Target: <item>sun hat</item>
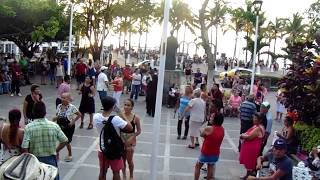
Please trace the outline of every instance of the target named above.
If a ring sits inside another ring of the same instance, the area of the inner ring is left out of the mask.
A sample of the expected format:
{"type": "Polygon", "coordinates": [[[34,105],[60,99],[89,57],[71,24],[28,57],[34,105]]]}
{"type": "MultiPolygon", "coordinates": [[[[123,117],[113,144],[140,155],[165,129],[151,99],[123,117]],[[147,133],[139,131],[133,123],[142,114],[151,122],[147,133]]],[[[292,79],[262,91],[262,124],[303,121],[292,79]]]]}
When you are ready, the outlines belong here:
{"type": "Polygon", "coordinates": [[[278,139],[274,142],[273,147],[276,149],[280,150],[287,149],[287,144],[285,140],[280,138],[281,139],[278,139]]]}
{"type": "Polygon", "coordinates": [[[0,167],[0,180],[8,179],[15,180],[54,180],[58,173],[58,169],[54,166],[39,162],[39,161],[33,154],[25,153],[18,156],[14,156],[3,163],[0,167]]]}

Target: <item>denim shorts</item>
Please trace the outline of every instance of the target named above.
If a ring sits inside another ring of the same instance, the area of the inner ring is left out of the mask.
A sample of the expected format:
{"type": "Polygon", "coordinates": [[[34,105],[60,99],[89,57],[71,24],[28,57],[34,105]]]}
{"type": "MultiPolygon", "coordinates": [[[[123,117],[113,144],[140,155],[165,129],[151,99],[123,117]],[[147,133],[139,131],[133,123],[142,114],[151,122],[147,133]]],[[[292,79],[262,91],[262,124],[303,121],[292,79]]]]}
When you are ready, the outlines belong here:
{"type": "Polygon", "coordinates": [[[198,160],[199,162],[204,164],[215,165],[216,161],[217,162],[219,158],[218,156],[206,156],[202,154],[201,154],[198,160]]]}

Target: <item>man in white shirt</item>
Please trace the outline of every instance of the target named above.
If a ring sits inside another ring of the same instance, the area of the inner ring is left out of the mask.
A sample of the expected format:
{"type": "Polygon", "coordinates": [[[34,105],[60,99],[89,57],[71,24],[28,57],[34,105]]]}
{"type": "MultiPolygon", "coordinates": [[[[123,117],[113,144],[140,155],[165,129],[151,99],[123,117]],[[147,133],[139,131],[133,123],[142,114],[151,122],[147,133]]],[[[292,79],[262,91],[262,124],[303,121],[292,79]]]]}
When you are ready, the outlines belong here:
{"type": "MultiPolygon", "coordinates": [[[[113,180],[120,180],[120,171],[124,166],[122,158],[118,159],[107,159],[103,153],[99,150],[98,152],[99,166],[100,167],[99,180],[105,180],[106,178],[106,174],[109,167],[111,167],[111,168],[113,172],[113,180]]],[[[115,99],[109,96],[104,97],[106,98],[101,99],[103,108],[103,112],[101,113],[96,113],[93,118],[94,123],[97,129],[99,134],[101,134],[101,132],[104,126],[105,126],[104,121],[107,121],[112,112],[114,108],[116,103],[115,99]]],[[[113,124],[114,128],[119,136],[120,136],[120,130],[122,130],[126,132],[132,131],[133,128],[132,125],[118,116],[114,116],[112,119],[111,123],[113,124]]]]}
{"type": "Polygon", "coordinates": [[[97,91],[98,91],[101,102],[102,104],[102,99],[106,97],[107,95],[108,85],[109,81],[107,75],[105,74],[105,70],[109,69],[105,66],[103,66],[100,68],[100,72],[98,76],[97,85],[97,91]]]}
{"type": "Polygon", "coordinates": [[[196,89],[193,93],[194,93],[194,99],[191,100],[185,110],[185,112],[190,111],[190,121],[189,119],[190,124],[189,128],[191,143],[188,147],[192,149],[193,149],[197,146],[199,146],[200,129],[202,125],[203,121],[204,123],[206,105],[205,101],[201,98],[201,91],[200,89],[196,89]],[[195,141],[196,138],[196,143],[195,141]]]}
{"type": "Polygon", "coordinates": [[[140,70],[139,69],[135,69],[134,74],[132,76],[132,88],[130,96],[130,99],[133,99],[133,96],[135,96],[135,100],[139,99],[138,98],[139,93],[141,88],[141,84],[142,78],[140,72],[140,70]]]}

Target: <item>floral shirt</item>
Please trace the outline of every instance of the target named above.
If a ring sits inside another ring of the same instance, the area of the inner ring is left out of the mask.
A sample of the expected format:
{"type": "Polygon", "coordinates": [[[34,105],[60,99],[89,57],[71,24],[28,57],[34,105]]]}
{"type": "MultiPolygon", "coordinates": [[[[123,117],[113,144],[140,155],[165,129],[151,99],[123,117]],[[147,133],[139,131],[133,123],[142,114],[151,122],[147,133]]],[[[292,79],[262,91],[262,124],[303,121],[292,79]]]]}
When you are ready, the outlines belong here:
{"type": "Polygon", "coordinates": [[[59,104],[57,108],[57,116],[60,117],[65,117],[70,121],[74,119],[78,110],[74,105],[70,104],[64,109],[62,109],[62,104],[59,104]]]}

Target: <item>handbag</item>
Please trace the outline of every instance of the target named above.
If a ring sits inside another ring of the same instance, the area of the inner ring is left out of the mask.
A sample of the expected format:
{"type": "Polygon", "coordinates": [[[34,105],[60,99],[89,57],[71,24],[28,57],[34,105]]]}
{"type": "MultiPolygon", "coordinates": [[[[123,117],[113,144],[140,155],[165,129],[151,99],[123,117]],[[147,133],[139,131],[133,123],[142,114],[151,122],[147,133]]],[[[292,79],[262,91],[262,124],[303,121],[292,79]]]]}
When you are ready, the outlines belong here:
{"type": "Polygon", "coordinates": [[[69,126],[70,121],[65,117],[58,116],[57,119],[57,124],[61,127],[62,131],[63,129],[67,129],[69,126]]]}

